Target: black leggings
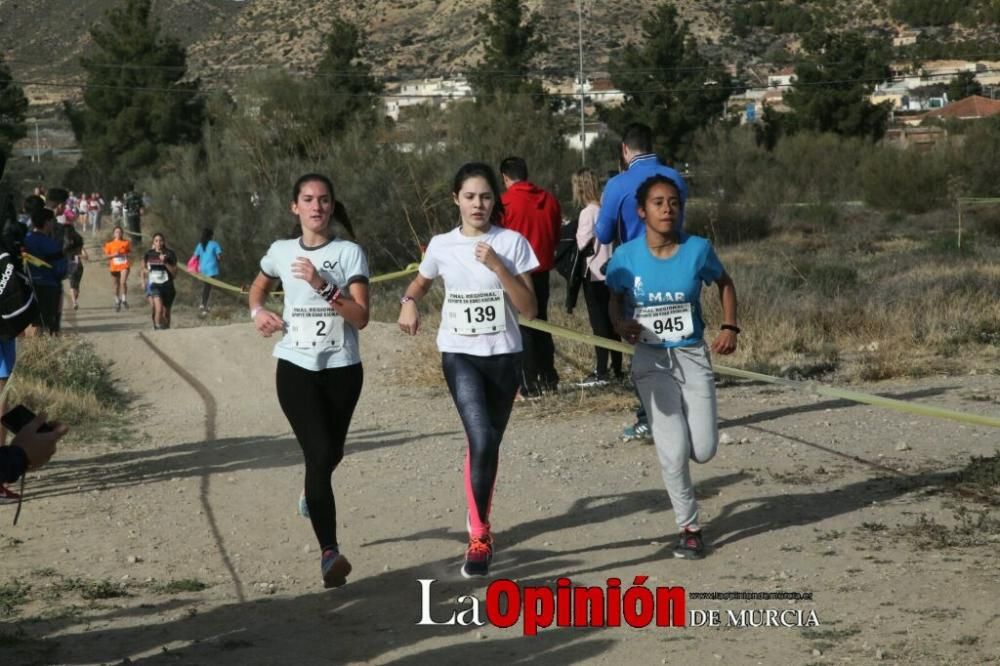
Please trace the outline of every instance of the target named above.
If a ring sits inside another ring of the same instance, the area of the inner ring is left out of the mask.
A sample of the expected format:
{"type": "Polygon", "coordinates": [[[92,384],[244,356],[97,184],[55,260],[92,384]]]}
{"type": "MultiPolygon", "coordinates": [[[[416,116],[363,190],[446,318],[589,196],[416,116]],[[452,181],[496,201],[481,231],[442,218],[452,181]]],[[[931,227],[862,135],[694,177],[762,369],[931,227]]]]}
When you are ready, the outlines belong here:
{"type": "Polygon", "coordinates": [[[276,382],[279,403],[292,428],[304,455],[305,463],[305,495],[313,528],[322,550],[339,547],[336,536],[336,511],[331,476],[344,455],[344,445],[352,416],[360,395],[363,382],[363,369],[360,363],[351,366],[314,371],[305,369],[285,360],[278,360],[276,382]]]}
{"type": "Polygon", "coordinates": [[[442,366],[448,387],[460,416],[468,439],[466,490],[472,536],[484,536],[488,533],[490,504],[498,467],[499,447],[511,413],[520,378],[520,371],[517,353],[483,357],[457,353],[443,352],[442,366]]]}
{"type": "MultiPolygon", "coordinates": [[[[614,332],[609,313],[610,292],[604,281],[593,281],[589,279],[585,279],[583,286],[590,324],[594,335],[618,342],[619,338],[614,332]]],[[[610,356],[611,367],[616,376],[622,374],[622,352],[610,351],[602,347],[595,347],[596,361],[596,371],[602,375],[607,373],[609,357],[610,356]]]]}

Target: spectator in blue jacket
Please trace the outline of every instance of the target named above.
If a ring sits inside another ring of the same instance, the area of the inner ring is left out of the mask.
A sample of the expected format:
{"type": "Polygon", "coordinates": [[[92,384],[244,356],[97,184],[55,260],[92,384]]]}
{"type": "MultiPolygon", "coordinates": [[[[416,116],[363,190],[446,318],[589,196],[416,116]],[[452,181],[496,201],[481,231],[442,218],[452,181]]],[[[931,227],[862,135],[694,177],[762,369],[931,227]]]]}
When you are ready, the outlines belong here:
{"type": "MultiPolygon", "coordinates": [[[[677,171],[662,163],[653,152],[653,135],[650,127],[640,123],[632,123],[626,127],[622,135],[621,156],[627,170],[610,179],[604,189],[594,233],[601,243],[618,246],[645,235],[645,222],[639,215],[636,193],[640,185],[653,175],[663,175],[676,184],[681,201],[688,201],[688,188],[684,179],[677,171]]],[[[624,440],[651,440],[651,433],[644,408],[640,400],[636,413],[636,423],[625,429],[622,435],[624,440]]],[[[684,212],[682,207],[677,231],[683,228],[684,212]]]]}
{"type": "Polygon", "coordinates": [[[628,169],[609,180],[605,187],[600,206],[600,211],[594,233],[601,243],[619,245],[645,234],[645,225],[638,213],[636,194],[638,187],[651,176],[659,174],[667,177],[678,185],[680,197],[686,201],[688,197],[687,183],[677,171],[662,163],[653,152],[652,129],[643,124],[634,123],[627,126],[622,136],[621,155],[628,169]]]}
{"type": "Polygon", "coordinates": [[[32,213],[31,230],[26,236],[24,242],[24,250],[49,266],[44,266],[29,263],[29,271],[39,307],[39,317],[34,324],[38,328],[53,335],[59,333],[60,328],[62,293],[62,281],[67,272],[67,261],[64,255],[62,244],[52,237],[56,219],[54,212],[50,209],[44,208],[32,213]]]}

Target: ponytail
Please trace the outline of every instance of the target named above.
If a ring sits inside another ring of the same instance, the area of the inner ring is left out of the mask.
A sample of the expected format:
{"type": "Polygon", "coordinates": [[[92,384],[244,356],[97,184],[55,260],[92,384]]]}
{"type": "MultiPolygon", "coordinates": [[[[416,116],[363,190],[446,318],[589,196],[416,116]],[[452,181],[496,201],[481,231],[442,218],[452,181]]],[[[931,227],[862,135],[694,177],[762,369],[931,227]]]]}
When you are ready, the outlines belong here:
{"type": "Polygon", "coordinates": [[[356,235],[346,209],[340,200],[335,200],[335,204],[332,218],[341,224],[352,238],[356,240],[356,235]]]}

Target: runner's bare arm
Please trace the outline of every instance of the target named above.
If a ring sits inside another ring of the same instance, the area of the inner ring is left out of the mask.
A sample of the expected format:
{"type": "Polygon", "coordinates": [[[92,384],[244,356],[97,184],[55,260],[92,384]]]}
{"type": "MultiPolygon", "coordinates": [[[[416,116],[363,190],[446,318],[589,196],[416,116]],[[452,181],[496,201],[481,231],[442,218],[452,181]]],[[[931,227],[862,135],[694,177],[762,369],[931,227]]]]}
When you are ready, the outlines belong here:
{"type": "MultiPolygon", "coordinates": [[[[724,272],[716,283],[718,287],[723,314],[723,325],[737,327],[737,300],[734,282],[728,274],[724,272]]],[[[711,345],[711,352],[725,355],[734,352],[737,347],[737,332],[730,329],[723,329],[714,339],[711,345]]]]}
{"type": "Polygon", "coordinates": [[[609,304],[609,315],[615,332],[626,342],[631,344],[635,343],[641,330],[641,325],[634,319],[625,319],[624,316],[625,309],[623,295],[611,290],[609,304]]]}
{"type": "Polygon", "coordinates": [[[431,286],[433,281],[423,276],[418,274],[406,289],[401,305],[398,325],[402,331],[410,335],[416,335],[419,328],[419,315],[417,303],[427,292],[431,286]]]}
{"type": "Polygon", "coordinates": [[[339,292],[338,296],[329,302],[333,309],[358,330],[365,328],[369,320],[369,287],[367,283],[355,282],[348,286],[348,293],[339,292]]]}
{"type": "Polygon", "coordinates": [[[261,272],[255,279],[249,290],[249,303],[251,314],[255,327],[263,337],[269,337],[274,333],[284,329],[284,322],[277,314],[267,309],[264,304],[269,293],[276,287],[278,280],[271,278],[261,272]]]}

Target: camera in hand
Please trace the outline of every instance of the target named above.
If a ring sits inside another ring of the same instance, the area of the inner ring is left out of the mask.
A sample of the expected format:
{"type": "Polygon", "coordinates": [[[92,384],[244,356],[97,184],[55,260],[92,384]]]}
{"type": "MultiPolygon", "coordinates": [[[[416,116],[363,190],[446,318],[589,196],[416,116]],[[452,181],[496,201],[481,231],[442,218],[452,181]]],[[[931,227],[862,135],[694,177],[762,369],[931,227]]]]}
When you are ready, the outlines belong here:
{"type": "MultiPolygon", "coordinates": [[[[0,424],[9,431],[16,434],[36,417],[35,413],[22,404],[15,407],[0,417],[0,424]]],[[[38,428],[38,433],[51,432],[53,427],[46,423],[38,428]]]]}

